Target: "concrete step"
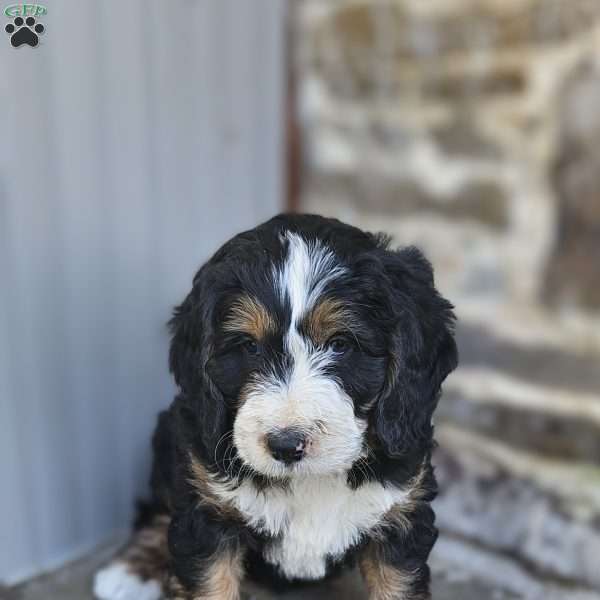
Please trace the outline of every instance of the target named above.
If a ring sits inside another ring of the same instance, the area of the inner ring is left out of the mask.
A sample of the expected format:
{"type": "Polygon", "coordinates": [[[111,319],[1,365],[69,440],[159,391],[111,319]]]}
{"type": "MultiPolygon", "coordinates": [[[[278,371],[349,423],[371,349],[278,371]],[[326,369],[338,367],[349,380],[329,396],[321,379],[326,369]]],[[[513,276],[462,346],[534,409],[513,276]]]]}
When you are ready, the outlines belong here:
{"type": "Polygon", "coordinates": [[[588,587],[600,597],[600,574],[597,568],[597,558],[600,554],[600,468],[589,464],[554,460],[534,455],[455,426],[445,424],[436,428],[440,446],[435,456],[436,470],[440,484],[440,495],[435,502],[438,524],[442,530],[497,553],[511,556],[530,571],[562,585],[588,587]]]}
{"type": "MultiPolygon", "coordinates": [[[[563,347],[542,342],[530,342],[526,344],[508,336],[501,338],[486,327],[463,321],[459,321],[457,329],[457,341],[460,352],[461,367],[491,367],[512,377],[534,384],[571,390],[578,393],[595,396],[600,405],[600,356],[592,352],[577,352],[566,346],[567,340],[563,342],[563,347]]],[[[527,322],[520,323],[522,329],[527,330],[527,322]]],[[[512,327],[516,328],[518,324],[513,322],[512,327]]]]}
{"type": "Polygon", "coordinates": [[[457,331],[462,365],[446,381],[436,418],[436,434],[440,447],[435,457],[441,492],[436,504],[439,525],[446,533],[475,544],[478,548],[513,557],[527,571],[555,581],[558,586],[587,586],[600,599],[600,576],[596,567],[600,549],[600,372],[598,355],[593,352],[579,352],[569,345],[526,342],[509,333],[502,336],[481,325],[463,323],[457,331]]]}
{"type": "Polygon", "coordinates": [[[600,396],[551,385],[543,385],[511,376],[497,369],[464,366],[451,376],[445,384],[443,396],[436,414],[436,422],[453,424],[488,437],[492,440],[502,441],[514,448],[565,461],[577,461],[600,465],[600,396]]]}

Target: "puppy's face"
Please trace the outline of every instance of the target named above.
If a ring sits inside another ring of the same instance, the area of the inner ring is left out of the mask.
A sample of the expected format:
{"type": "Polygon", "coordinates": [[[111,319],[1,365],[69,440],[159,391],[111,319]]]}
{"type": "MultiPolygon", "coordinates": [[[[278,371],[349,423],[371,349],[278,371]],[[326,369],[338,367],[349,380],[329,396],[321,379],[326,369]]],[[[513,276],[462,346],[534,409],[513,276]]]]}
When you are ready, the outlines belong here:
{"type": "Polygon", "coordinates": [[[233,399],[237,409],[233,426],[233,439],[240,457],[255,470],[270,476],[335,472],[349,469],[363,452],[367,409],[383,386],[387,365],[386,351],[381,334],[373,320],[367,318],[361,305],[366,300],[352,287],[352,272],[319,240],[307,240],[297,233],[288,232],[281,235],[282,259],[272,262],[267,272],[255,273],[259,283],[251,291],[242,289],[226,310],[218,330],[215,352],[210,362],[213,378],[217,386],[233,399]]]}
{"type": "MultiPolygon", "coordinates": [[[[254,471],[275,478],[345,472],[370,451],[366,440],[375,436],[384,447],[399,435],[397,429],[387,431],[376,421],[384,419],[385,397],[394,396],[393,404],[398,404],[396,381],[414,358],[408,350],[403,354],[398,340],[399,328],[408,348],[425,344],[421,329],[415,321],[418,306],[408,303],[400,315],[398,304],[401,300],[380,252],[385,252],[381,240],[335,222],[315,217],[282,217],[228,243],[197,276],[192,306],[181,310],[174,320],[175,335],[171,355],[172,368],[183,389],[197,394],[203,407],[199,418],[215,422],[214,459],[225,447],[224,463],[234,455],[254,471]],[[185,348],[186,360],[182,359],[177,336],[184,327],[188,345],[195,341],[197,353],[185,348]],[[178,372],[183,367],[203,374],[197,379],[178,372]],[[195,355],[198,364],[189,364],[189,355],[195,355]]],[[[407,398],[402,412],[406,412],[413,399],[407,398]]],[[[433,410],[423,399],[422,411],[433,410]]],[[[401,417],[391,417],[402,428],[401,417]]],[[[432,287],[426,293],[438,298],[432,287]]],[[[408,429],[417,427],[416,423],[408,423],[408,429]]],[[[448,324],[440,321],[441,330],[448,324]]]]}

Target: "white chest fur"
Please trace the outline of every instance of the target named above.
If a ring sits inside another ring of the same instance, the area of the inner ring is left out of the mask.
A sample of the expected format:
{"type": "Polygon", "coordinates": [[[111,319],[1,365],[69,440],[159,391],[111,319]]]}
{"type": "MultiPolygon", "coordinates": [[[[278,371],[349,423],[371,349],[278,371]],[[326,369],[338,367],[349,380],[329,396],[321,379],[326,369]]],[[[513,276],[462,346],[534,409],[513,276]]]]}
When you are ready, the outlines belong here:
{"type": "Polygon", "coordinates": [[[215,490],[219,495],[233,504],[245,517],[253,529],[278,538],[265,549],[265,561],[278,566],[288,578],[317,579],[325,575],[327,556],[341,557],[347,549],[358,542],[363,534],[374,527],[392,506],[406,501],[407,493],[397,488],[384,486],[375,482],[366,484],[354,491],[346,485],[346,475],[308,477],[292,481],[288,489],[274,488],[259,492],[250,482],[245,482],[235,490],[215,490]]]}

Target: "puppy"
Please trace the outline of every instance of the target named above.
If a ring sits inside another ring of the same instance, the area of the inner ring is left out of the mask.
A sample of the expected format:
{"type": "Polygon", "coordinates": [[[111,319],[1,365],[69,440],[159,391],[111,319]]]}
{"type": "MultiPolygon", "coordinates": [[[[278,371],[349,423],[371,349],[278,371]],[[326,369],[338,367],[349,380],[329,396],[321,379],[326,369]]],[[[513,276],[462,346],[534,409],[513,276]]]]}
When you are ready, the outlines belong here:
{"type": "Polygon", "coordinates": [[[436,292],[431,266],[415,247],[392,250],[387,239],[323,217],[281,215],[228,241],[195,275],[191,291],[171,319],[170,369],[180,390],[169,409],[160,415],[153,442],[152,503],[145,508],[132,542],[119,559],[96,576],[95,594],[103,600],[154,600],[162,596],[184,600],[239,600],[242,580],[247,577],[278,588],[320,580],[358,563],[372,600],[424,600],[430,598],[427,560],[437,536],[431,504],[437,491],[430,459],[434,444],[432,418],[443,380],[457,365],[452,306],[436,292]]]}

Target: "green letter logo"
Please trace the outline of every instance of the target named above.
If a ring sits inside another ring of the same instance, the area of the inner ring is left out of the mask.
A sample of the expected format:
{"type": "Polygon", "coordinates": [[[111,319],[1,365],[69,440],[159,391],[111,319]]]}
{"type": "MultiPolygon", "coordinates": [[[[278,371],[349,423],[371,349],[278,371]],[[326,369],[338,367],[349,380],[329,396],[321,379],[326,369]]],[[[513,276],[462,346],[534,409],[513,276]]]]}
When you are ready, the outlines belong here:
{"type": "Polygon", "coordinates": [[[6,7],[4,11],[5,16],[9,17],[26,16],[41,16],[47,14],[47,9],[45,6],[36,4],[14,4],[6,7]]]}

